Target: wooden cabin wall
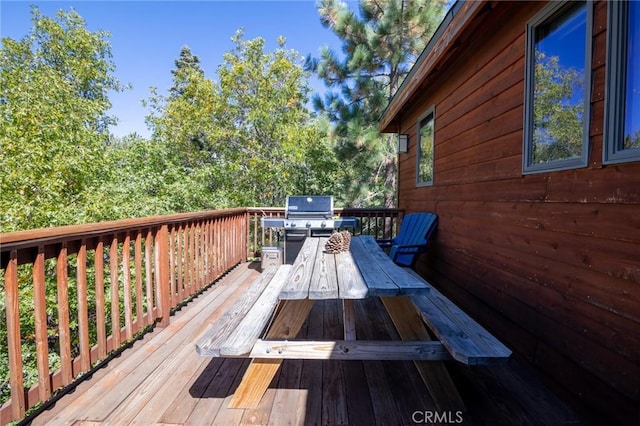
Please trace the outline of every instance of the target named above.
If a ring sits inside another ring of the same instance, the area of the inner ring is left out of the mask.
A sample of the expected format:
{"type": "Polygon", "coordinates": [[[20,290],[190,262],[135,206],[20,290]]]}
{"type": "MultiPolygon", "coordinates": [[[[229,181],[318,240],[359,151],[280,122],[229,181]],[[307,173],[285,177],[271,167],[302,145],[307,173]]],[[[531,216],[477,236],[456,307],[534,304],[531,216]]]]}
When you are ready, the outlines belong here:
{"type": "Polygon", "coordinates": [[[589,167],[574,170],[522,175],[525,25],[546,3],[493,2],[493,9],[456,44],[461,47],[438,71],[439,78],[429,80],[403,109],[400,132],[409,134],[409,152],[399,155],[399,206],[409,211],[435,211],[440,217],[432,252],[420,259],[418,270],[508,345],[518,358],[530,364],[562,398],[572,403],[589,421],[640,425],[640,187],[640,162],[602,166],[607,8],[606,1],[594,3],[592,99],[589,167]],[[415,187],[417,119],[435,104],[434,186],[415,187]]]}

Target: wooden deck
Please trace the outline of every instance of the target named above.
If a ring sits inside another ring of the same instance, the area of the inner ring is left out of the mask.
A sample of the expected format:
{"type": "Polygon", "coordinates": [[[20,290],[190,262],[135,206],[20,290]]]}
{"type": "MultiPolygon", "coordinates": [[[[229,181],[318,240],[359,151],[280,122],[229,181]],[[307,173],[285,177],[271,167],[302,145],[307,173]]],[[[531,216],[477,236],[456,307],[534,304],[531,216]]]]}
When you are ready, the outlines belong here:
{"type": "MultiPolygon", "coordinates": [[[[195,344],[211,322],[220,316],[245,290],[258,273],[256,264],[242,264],[173,316],[168,327],[154,330],[34,418],[26,420],[36,424],[205,424],[228,425],[252,424],[379,425],[429,424],[426,416],[441,416],[412,362],[286,360],[257,408],[252,410],[226,408],[228,403],[248,364],[248,360],[198,357],[195,344]]],[[[527,424],[572,425],[581,424],[577,416],[513,359],[507,367],[468,367],[452,362],[448,366],[467,407],[463,423],[501,425],[527,424]]],[[[309,339],[339,339],[342,331],[340,304],[333,300],[316,303],[302,331],[309,339]]],[[[399,339],[379,300],[371,298],[356,302],[356,315],[367,317],[367,321],[359,320],[357,333],[365,338],[399,339]]],[[[441,422],[458,420],[457,413],[449,413],[447,417],[439,417],[441,422]]]]}

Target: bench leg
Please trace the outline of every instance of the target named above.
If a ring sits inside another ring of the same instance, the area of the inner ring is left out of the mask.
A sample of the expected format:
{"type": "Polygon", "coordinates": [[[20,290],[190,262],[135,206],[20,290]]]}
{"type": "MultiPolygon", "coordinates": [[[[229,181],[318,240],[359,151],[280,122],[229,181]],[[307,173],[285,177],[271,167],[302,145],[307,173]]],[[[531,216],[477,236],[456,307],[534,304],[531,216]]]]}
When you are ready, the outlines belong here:
{"type": "MultiPolygon", "coordinates": [[[[251,362],[229,404],[228,408],[256,408],[282,363],[283,359],[253,359],[251,362]]],[[[290,300],[282,301],[277,309],[277,314],[271,326],[266,334],[266,338],[273,339],[292,339],[297,335],[309,314],[314,302],[313,300],[305,299],[301,300],[290,300]]]]}
{"type": "MultiPolygon", "coordinates": [[[[466,414],[466,408],[443,362],[423,361],[413,361],[439,410],[455,412],[460,411],[466,414]]],[[[399,297],[380,297],[402,340],[432,340],[425,326],[410,299],[405,296],[399,297]]]]}

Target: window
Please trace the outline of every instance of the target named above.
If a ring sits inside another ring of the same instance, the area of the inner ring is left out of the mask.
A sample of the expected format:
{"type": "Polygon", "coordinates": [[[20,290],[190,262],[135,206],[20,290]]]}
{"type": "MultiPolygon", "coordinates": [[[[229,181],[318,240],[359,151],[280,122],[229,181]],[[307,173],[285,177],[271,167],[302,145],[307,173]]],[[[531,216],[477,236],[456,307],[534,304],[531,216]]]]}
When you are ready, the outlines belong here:
{"type": "Polygon", "coordinates": [[[434,110],[432,107],[423,117],[418,120],[418,130],[419,128],[418,139],[416,182],[416,186],[427,186],[433,184],[434,174],[434,110]]]}
{"type": "Polygon", "coordinates": [[[527,48],[525,86],[525,106],[523,156],[523,173],[568,169],[587,166],[588,158],[588,136],[590,97],[591,29],[591,2],[552,2],[527,24],[527,48]]]}
{"type": "Polygon", "coordinates": [[[640,161],[640,2],[634,1],[611,1],[609,5],[608,41],[607,98],[605,141],[603,162],[608,163],[632,161],[640,161]]]}

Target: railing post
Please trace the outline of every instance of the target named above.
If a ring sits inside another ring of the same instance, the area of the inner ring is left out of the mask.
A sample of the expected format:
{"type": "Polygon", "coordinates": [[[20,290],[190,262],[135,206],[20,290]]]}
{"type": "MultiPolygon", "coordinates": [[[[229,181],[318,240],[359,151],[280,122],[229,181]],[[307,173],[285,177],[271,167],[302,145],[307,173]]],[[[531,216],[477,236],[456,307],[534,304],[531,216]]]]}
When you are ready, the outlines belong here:
{"type": "Polygon", "coordinates": [[[171,299],[169,277],[169,257],[168,252],[169,248],[168,241],[168,225],[161,226],[157,232],[155,240],[156,242],[156,267],[158,284],[157,291],[158,291],[157,298],[159,311],[159,326],[164,327],[170,325],[170,319],[171,299]]]}
{"type": "Polygon", "coordinates": [[[10,254],[9,262],[6,268],[5,275],[6,309],[6,321],[8,337],[8,348],[11,396],[11,407],[13,419],[17,420],[24,416],[25,410],[25,398],[23,380],[23,372],[21,342],[20,330],[18,277],[17,268],[17,250],[12,250],[10,254]]]}

